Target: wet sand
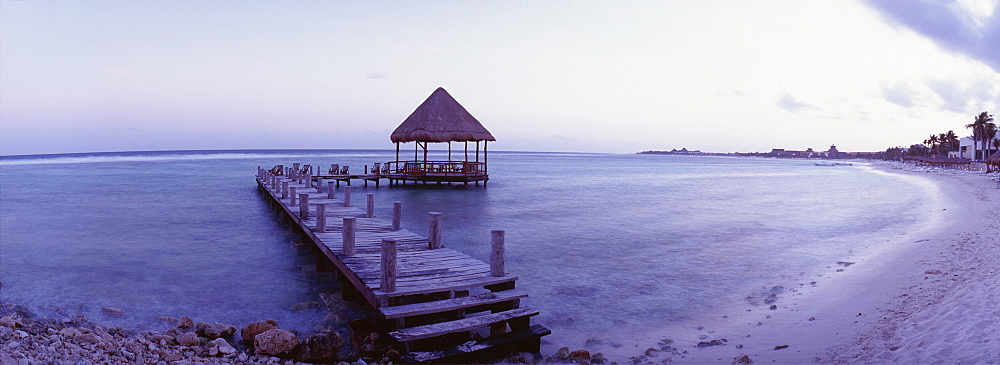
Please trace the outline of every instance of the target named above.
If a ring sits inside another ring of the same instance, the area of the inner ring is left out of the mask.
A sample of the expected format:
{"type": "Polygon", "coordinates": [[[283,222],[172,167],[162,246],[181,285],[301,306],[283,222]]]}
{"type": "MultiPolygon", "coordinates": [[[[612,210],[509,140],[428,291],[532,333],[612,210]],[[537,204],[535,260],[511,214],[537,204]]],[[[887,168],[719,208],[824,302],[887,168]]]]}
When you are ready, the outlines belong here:
{"type": "Polygon", "coordinates": [[[758,363],[935,363],[980,363],[1000,360],[1000,276],[1000,190],[986,174],[949,170],[927,170],[910,165],[886,163],[874,166],[878,170],[926,179],[939,194],[931,194],[928,211],[912,214],[926,214],[925,224],[888,242],[879,243],[866,252],[860,253],[803,278],[797,287],[781,289],[773,308],[768,305],[751,306],[745,303],[711,311],[710,315],[635,336],[629,345],[601,348],[607,357],[620,363],[732,363],[741,358],[758,363]]]}

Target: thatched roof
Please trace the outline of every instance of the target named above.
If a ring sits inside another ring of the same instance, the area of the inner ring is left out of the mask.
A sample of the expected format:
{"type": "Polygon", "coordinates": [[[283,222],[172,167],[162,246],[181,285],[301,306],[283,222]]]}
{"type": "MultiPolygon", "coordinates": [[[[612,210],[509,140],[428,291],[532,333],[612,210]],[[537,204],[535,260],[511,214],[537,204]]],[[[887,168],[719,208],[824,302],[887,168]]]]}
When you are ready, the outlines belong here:
{"type": "Polygon", "coordinates": [[[987,163],[996,166],[1000,166],[1000,151],[997,151],[984,161],[987,163]]]}
{"type": "Polygon", "coordinates": [[[396,128],[391,135],[392,142],[439,142],[462,141],[496,141],[490,132],[446,91],[439,87],[396,128]]]}

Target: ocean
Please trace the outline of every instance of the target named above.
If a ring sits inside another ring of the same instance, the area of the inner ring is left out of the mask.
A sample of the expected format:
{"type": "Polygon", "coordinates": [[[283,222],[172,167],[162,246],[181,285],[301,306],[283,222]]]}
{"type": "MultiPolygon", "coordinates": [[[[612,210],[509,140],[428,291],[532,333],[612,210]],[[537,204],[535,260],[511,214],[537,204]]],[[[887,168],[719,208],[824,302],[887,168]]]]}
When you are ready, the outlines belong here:
{"type": "MultiPolygon", "coordinates": [[[[615,344],[617,333],[643,332],[729,305],[761,306],[774,288],[800,285],[803,276],[876,247],[921,223],[928,188],[917,178],[880,172],[860,162],[849,166],[817,166],[814,160],[705,156],[490,152],[488,186],[376,187],[353,183],[360,193],[376,193],[376,216],[389,218],[393,201],[403,202],[403,228],[426,234],[428,211],[443,212],[444,245],[488,262],[490,229],[506,230],[507,270],[519,277],[517,285],[531,294],[523,303],[542,311],[533,321],[553,330],[543,341],[543,352],[563,346],[584,349],[587,338],[615,344]]],[[[162,317],[188,316],[195,320],[239,325],[274,318],[283,328],[306,332],[329,327],[343,331],[345,321],[362,317],[363,311],[353,303],[341,303],[332,314],[317,303],[319,294],[339,290],[331,274],[314,272],[312,253],[289,244],[296,238],[263,199],[254,182],[256,168],[296,162],[324,166],[336,163],[358,171],[363,165],[393,160],[393,150],[265,150],[134,152],[0,157],[0,298],[50,316],[85,315],[94,320],[128,329],[165,329],[162,317]],[[102,312],[102,306],[123,309],[121,317],[102,312]]]]}

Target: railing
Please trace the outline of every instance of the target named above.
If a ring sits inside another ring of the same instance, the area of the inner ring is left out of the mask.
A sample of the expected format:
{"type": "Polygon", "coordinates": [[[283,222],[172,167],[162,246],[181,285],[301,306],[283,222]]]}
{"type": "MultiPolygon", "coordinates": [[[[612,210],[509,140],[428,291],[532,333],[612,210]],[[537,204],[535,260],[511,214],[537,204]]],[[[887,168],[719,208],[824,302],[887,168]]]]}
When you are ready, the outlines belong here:
{"type": "Polygon", "coordinates": [[[400,174],[408,176],[481,176],[486,175],[486,164],[483,162],[447,161],[393,161],[385,163],[382,169],[382,174],[400,174]]]}

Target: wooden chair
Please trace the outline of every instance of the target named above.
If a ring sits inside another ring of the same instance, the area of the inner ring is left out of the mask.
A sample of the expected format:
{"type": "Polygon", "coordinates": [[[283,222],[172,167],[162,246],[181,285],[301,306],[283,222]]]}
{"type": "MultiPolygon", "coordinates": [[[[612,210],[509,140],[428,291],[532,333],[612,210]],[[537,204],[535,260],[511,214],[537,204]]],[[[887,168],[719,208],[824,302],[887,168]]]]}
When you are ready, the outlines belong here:
{"type": "Polygon", "coordinates": [[[340,174],[343,175],[348,175],[349,173],[349,166],[343,166],[341,169],[340,174]]]}
{"type": "Polygon", "coordinates": [[[277,165],[268,171],[272,174],[280,176],[284,174],[284,166],[282,165],[277,165]]]}
{"type": "Polygon", "coordinates": [[[328,171],[329,174],[339,174],[340,171],[339,164],[331,164],[331,166],[329,170],[328,171]]]}
{"type": "Polygon", "coordinates": [[[382,173],[381,163],[374,163],[374,165],[371,171],[372,174],[377,175],[381,175],[382,173]]]}

